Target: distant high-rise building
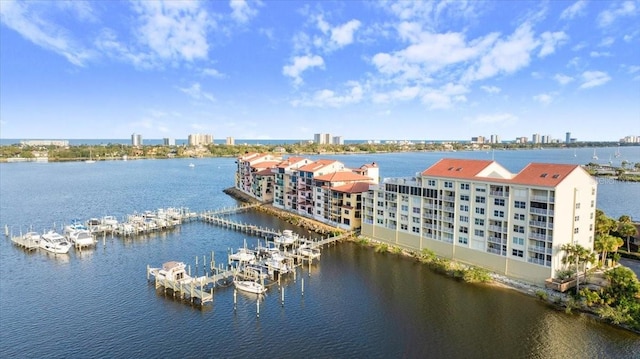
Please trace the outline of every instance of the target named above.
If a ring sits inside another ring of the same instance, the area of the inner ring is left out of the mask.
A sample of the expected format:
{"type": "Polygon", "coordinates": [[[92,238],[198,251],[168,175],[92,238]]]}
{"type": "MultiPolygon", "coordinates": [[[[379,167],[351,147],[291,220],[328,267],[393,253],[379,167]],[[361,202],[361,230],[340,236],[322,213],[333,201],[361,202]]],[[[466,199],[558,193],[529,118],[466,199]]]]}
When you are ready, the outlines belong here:
{"type": "Polygon", "coordinates": [[[571,132],[566,132],[565,139],[565,143],[567,143],[567,144],[571,142],[571,132]]]}
{"type": "Polygon", "coordinates": [[[319,134],[314,134],[314,143],[319,144],[331,144],[331,135],[328,133],[317,133],[319,134]]]}
{"type": "Polygon", "coordinates": [[[343,137],[341,136],[334,136],[332,140],[332,144],[339,145],[343,145],[344,143],[343,137]]]}
{"type": "Polygon", "coordinates": [[[235,145],[235,139],[232,137],[227,137],[226,140],[226,145],[233,146],[235,145]]]}
{"type": "Polygon", "coordinates": [[[500,143],[499,135],[491,135],[490,138],[490,143],[495,144],[500,143]]]}
{"type": "Polygon", "coordinates": [[[175,146],[175,139],[169,138],[163,138],[163,145],[166,146],[175,146]]]}
{"type": "Polygon", "coordinates": [[[143,135],[139,134],[133,133],[131,137],[132,145],[133,146],[142,146],[143,143],[142,136],[143,135]]]}
{"type": "Polygon", "coordinates": [[[536,133],[532,135],[532,141],[535,145],[536,144],[540,143],[540,135],[536,133]]]}
{"type": "Polygon", "coordinates": [[[188,145],[191,146],[197,146],[208,145],[213,143],[213,136],[209,134],[190,134],[188,137],[188,145]]]}

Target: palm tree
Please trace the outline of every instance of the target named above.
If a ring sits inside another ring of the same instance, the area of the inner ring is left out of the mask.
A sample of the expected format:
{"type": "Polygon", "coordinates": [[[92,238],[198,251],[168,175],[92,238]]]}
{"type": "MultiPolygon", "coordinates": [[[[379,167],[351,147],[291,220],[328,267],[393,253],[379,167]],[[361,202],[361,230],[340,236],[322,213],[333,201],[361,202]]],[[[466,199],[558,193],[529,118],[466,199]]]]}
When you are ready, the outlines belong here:
{"type": "Polygon", "coordinates": [[[578,244],[567,244],[562,245],[561,250],[565,251],[566,253],[562,260],[563,263],[571,265],[571,264],[575,263],[576,273],[576,292],[580,291],[579,290],[579,281],[580,269],[582,266],[582,271],[586,273],[586,263],[593,263],[596,259],[595,254],[590,250],[578,244]]]}
{"type": "Polygon", "coordinates": [[[638,233],[637,229],[633,223],[628,222],[626,223],[620,223],[620,225],[618,229],[618,233],[623,236],[626,237],[626,247],[628,254],[630,251],[630,237],[635,237],[638,233]]]}

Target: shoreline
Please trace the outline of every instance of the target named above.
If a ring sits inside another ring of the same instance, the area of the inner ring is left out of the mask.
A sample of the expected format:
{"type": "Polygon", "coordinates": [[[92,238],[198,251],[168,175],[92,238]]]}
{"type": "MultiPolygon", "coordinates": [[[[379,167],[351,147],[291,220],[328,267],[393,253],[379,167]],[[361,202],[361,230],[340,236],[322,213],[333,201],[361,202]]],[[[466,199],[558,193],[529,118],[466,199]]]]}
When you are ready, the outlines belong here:
{"type": "MultiPolygon", "coordinates": [[[[491,279],[480,284],[503,289],[512,290],[531,297],[537,298],[555,310],[571,313],[575,310],[582,314],[587,315],[603,323],[640,335],[640,331],[627,326],[613,323],[601,317],[593,311],[576,304],[569,294],[563,293],[544,287],[522,282],[488,271],[491,279]]],[[[269,204],[264,204],[233,187],[222,190],[224,193],[239,201],[252,204],[260,204],[256,209],[281,219],[291,224],[322,235],[329,235],[347,232],[338,228],[276,208],[269,204]]],[[[344,239],[357,244],[373,247],[378,242],[355,234],[344,239]]],[[[418,254],[411,251],[388,246],[386,252],[400,255],[420,261],[418,254]]],[[[457,278],[445,271],[440,273],[452,278],[457,278]]],[[[470,284],[477,284],[479,283],[464,282],[470,284]]],[[[437,272],[434,268],[429,268],[437,272]]]]}

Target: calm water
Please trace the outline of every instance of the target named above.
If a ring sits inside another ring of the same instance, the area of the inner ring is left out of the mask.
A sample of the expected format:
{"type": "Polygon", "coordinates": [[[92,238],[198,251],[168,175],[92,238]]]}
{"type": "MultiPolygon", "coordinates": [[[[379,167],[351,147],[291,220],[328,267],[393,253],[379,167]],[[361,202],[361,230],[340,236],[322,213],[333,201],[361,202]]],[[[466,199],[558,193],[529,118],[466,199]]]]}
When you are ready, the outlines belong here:
{"type": "MultiPolygon", "coordinates": [[[[464,358],[514,357],[525,358],[631,358],[640,351],[640,337],[582,316],[554,311],[535,299],[512,291],[465,284],[436,274],[410,260],[345,243],[324,249],[321,262],[299,270],[296,282],[292,278],[285,282],[285,303],[282,307],[277,287],[270,288],[256,317],[256,299],[239,293],[237,311],[233,311],[233,290],[224,287],[215,293],[213,303],[199,309],[164,296],[145,281],[145,265],[157,266],[170,259],[190,263],[193,275],[196,256],[208,255],[214,250],[217,263],[225,261],[227,248],[256,244],[258,239],[193,221],[170,233],[133,239],[107,238],[94,249],[55,257],[43,252],[25,253],[3,237],[0,241],[0,356],[4,358],[23,357],[265,357],[387,358],[396,357],[464,358]]],[[[235,201],[220,191],[233,185],[234,159],[205,159],[195,161],[196,168],[188,168],[189,160],[163,160],[44,164],[24,163],[0,164],[0,225],[9,224],[14,233],[31,225],[38,231],[73,219],[125,214],[164,207],[186,207],[199,211],[235,205],[235,201]]],[[[423,170],[443,155],[434,153],[339,156],[346,165],[355,166],[374,161],[380,164],[382,177],[407,176],[423,170]]],[[[611,182],[600,186],[598,204],[610,216],[626,213],[639,219],[640,185],[611,182]]],[[[565,161],[562,150],[495,152],[495,159],[514,172],[529,161],[574,162],[573,152],[565,161]]],[[[248,212],[242,219],[275,228],[290,227],[274,218],[248,212]]],[[[640,148],[625,148],[631,162],[640,161],[640,148]]],[[[447,156],[482,158],[492,154],[458,152],[447,156]]],[[[589,162],[592,152],[585,151],[586,158],[575,157],[576,163],[589,162]]]]}

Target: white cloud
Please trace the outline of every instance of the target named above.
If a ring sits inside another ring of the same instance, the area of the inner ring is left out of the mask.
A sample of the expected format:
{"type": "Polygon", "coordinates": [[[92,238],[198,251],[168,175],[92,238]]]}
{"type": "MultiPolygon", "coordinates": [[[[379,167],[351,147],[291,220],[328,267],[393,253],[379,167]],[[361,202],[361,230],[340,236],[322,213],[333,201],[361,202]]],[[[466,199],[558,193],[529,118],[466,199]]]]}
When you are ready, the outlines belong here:
{"type": "Polygon", "coordinates": [[[544,57],[551,54],[555,53],[555,48],[560,46],[564,44],[568,40],[568,36],[563,32],[545,32],[541,34],[542,46],[540,51],[538,55],[540,57],[544,57]]]}
{"type": "Polygon", "coordinates": [[[582,89],[586,89],[603,85],[612,79],[607,73],[599,71],[584,71],[581,76],[583,82],[580,87],[582,89]]]}
{"type": "Polygon", "coordinates": [[[483,56],[478,63],[471,67],[467,72],[464,78],[468,81],[479,80],[495,76],[500,73],[512,73],[528,65],[530,61],[531,53],[538,45],[537,41],[534,39],[531,27],[528,23],[524,23],[515,30],[514,33],[505,40],[498,40],[488,53],[483,56]]]}
{"type": "Polygon", "coordinates": [[[559,84],[564,85],[565,85],[573,81],[574,80],[572,77],[562,74],[556,74],[554,77],[554,78],[559,84]]]}
{"type": "Polygon", "coordinates": [[[578,16],[584,15],[585,11],[584,10],[587,4],[588,3],[584,0],[579,0],[567,8],[561,13],[560,18],[570,20],[578,16]]]}
{"type": "Polygon", "coordinates": [[[590,57],[596,58],[601,57],[608,57],[612,56],[611,53],[607,52],[590,51],[590,57]]]}
{"type": "Polygon", "coordinates": [[[207,59],[209,47],[206,34],[212,23],[205,10],[200,8],[200,3],[187,1],[169,2],[147,1],[134,2],[134,10],[139,16],[140,25],[137,30],[138,41],[151,50],[150,57],[172,62],[181,60],[192,61],[196,59],[207,59]]]}
{"type": "Polygon", "coordinates": [[[197,100],[200,100],[205,99],[212,102],[215,102],[215,97],[211,94],[207,92],[205,92],[201,89],[201,85],[199,83],[195,83],[191,86],[186,88],[179,88],[179,90],[193,98],[197,100]]]}
{"type": "Polygon", "coordinates": [[[344,94],[341,95],[331,90],[326,89],[315,92],[311,99],[296,100],[291,103],[294,106],[319,107],[330,107],[339,108],[350,104],[359,103],[363,97],[363,88],[358,82],[350,81],[345,85],[348,87],[344,94]]]}
{"type": "Polygon", "coordinates": [[[231,17],[236,21],[240,23],[246,23],[257,15],[258,11],[254,8],[250,7],[246,0],[230,0],[229,6],[230,6],[232,10],[231,17]]]}
{"type": "Polygon", "coordinates": [[[578,51],[586,47],[587,47],[588,44],[587,43],[583,41],[575,45],[571,48],[573,52],[574,51],[578,51]]]}
{"type": "Polygon", "coordinates": [[[480,88],[486,92],[490,94],[496,94],[501,92],[501,90],[499,87],[493,86],[481,86],[480,88]]]}
{"type": "MultiPolygon", "coordinates": [[[[54,10],[50,7],[57,3],[44,1],[40,2],[29,2],[5,1],[3,0],[0,6],[0,19],[3,25],[17,32],[26,39],[41,47],[59,54],[64,57],[71,63],[77,66],[84,66],[86,62],[95,56],[93,52],[87,49],[70,36],[69,31],[50,20],[48,18],[52,16],[49,12],[54,10]]],[[[69,5],[68,9],[77,14],[82,12],[78,6],[69,5]]],[[[83,11],[88,13],[88,10],[83,11]]]]}
{"type": "Polygon", "coordinates": [[[317,67],[324,68],[324,62],[323,58],[317,55],[307,55],[303,56],[298,56],[294,57],[291,65],[285,65],[283,68],[283,74],[292,78],[297,86],[303,82],[300,76],[303,72],[310,68],[317,67]]]}
{"type": "Polygon", "coordinates": [[[615,40],[615,38],[613,37],[604,37],[598,45],[600,47],[609,47],[614,44],[615,40]]]}
{"type": "Polygon", "coordinates": [[[226,77],[225,75],[221,73],[217,70],[213,68],[206,68],[202,70],[202,74],[206,76],[209,76],[215,78],[222,78],[226,77]]]}
{"type": "Polygon", "coordinates": [[[384,103],[393,102],[398,100],[403,101],[407,101],[415,99],[419,95],[420,91],[420,86],[407,86],[400,89],[384,93],[377,93],[373,95],[373,102],[378,103],[384,103]]]}
{"type": "Polygon", "coordinates": [[[332,26],[326,21],[324,19],[323,15],[318,15],[316,18],[316,24],[318,28],[325,36],[323,37],[314,37],[313,44],[317,47],[322,49],[325,51],[333,51],[353,43],[354,39],[354,33],[360,28],[361,24],[360,20],[353,19],[341,25],[332,26]]]}
{"type": "Polygon", "coordinates": [[[551,94],[546,93],[542,93],[534,96],[533,97],[534,100],[542,104],[542,105],[546,105],[550,104],[553,100],[553,98],[551,94]]]}
{"type": "Polygon", "coordinates": [[[626,16],[635,16],[637,12],[635,5],[633,1],[626,1],[622,3],[616,3],[608,9],[601,12],[598,16],[597,22],[600,27],[607,27],[614,23],[618,18],[626,16]]]}
{"type": "Polygon", "coordinates": [[[469,91],[466,86],[449,83],[438,89],[427,89],[421,99],[423,103],[427,105],[431,109],[447,109],[452,107],[454,103],[466,102],[467,98],[463,95],[469,91]]]}

